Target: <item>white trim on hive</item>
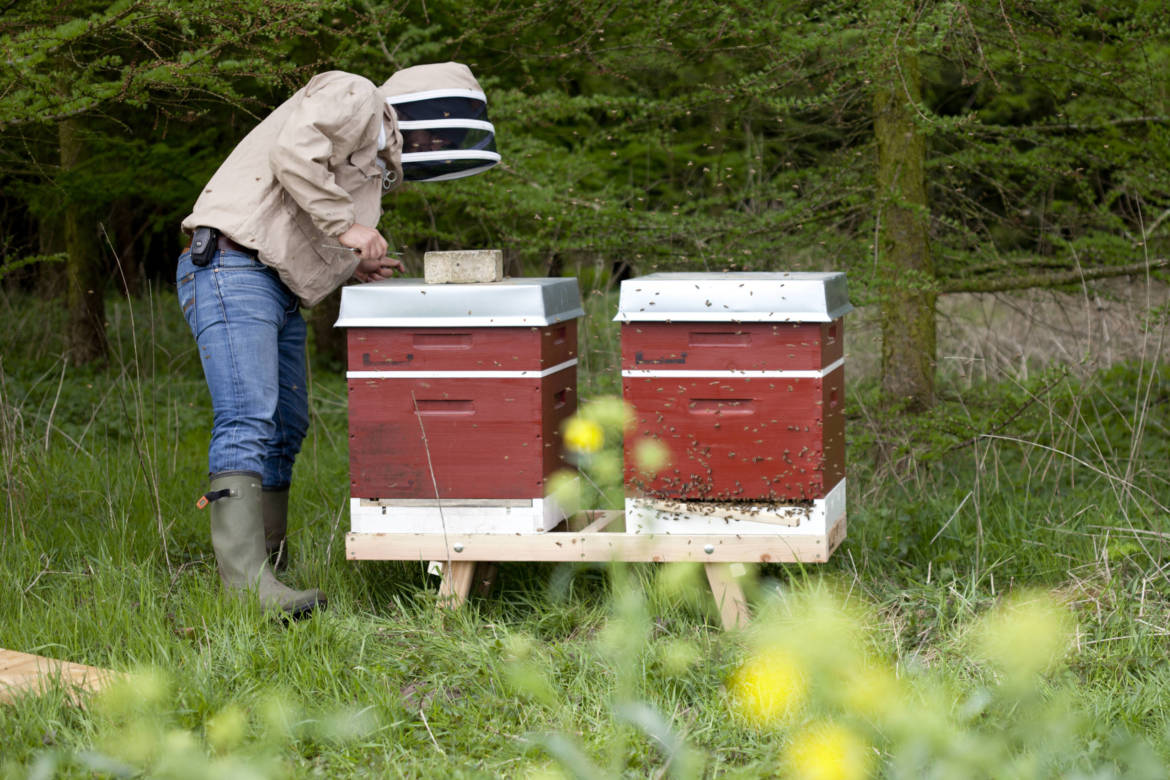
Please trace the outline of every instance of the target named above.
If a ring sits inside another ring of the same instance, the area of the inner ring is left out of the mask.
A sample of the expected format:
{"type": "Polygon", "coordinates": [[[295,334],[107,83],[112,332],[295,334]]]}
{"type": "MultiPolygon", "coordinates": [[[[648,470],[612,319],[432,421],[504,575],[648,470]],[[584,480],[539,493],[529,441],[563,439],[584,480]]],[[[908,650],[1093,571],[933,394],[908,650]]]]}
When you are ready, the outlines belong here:
{"type": "Polygon", "coordinates": [[[706,370],[636,369],[622,369],[623,378],[667,377],[672,378],[823,378],[844,365],[844,357],[821,369],[795,370],[706,370]]]}
{"type": "Polygon", "coordinates": [[[544,378],[578,364],[578,360],[574,358],[542,370],[485,370],[391,371],[347,371],[346,375],[347,379],[418,379],[495,378],[507,379],[512,378],[544,378]]]}

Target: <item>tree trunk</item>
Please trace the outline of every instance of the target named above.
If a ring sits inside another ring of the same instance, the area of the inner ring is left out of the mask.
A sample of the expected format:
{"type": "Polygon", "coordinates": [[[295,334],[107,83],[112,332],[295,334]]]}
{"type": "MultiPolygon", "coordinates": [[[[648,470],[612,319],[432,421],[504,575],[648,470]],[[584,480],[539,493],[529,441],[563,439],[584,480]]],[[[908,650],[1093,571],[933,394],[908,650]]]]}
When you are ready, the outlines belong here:
{"type": "MultiPolygon", "coordinates": [[[[105,328],[104,293],[105,276],[93,208],[68,191],[66,186],[67,193],[64,205],[64,231],[65,237],[68,317],[66,335],[68,360],[75,365],[104,360],[108,354],[105,328]]],[[[59,125],[61,181],[65,183],[84,157],[84,145],[80,123],[75,119],[65,119],[59,125]]]]}
{"type": "Polygon", "coordinates": [[[936,297],[933,261],[928,234],[929,213],[924,182],[925,140],[914,123],[915,104],[920,100],[921,79],[916,55],[905,50],[895,53],[896,60],[887,71],[886,83],[878,88],[874,101],[875,132],[877,144],[877,246],[882,338],[881,386],[883,399],[888,405],[899,404],[915,410],[933,404],[936,354],[935,304],[936,297]]]}
{"type": "Polygon", "coordinates": [[[144,273],[142,260],[138,250],[138,243],[144,231],[138,224],[146,219],[145,208],[135,209],[135,204],[123,198],[114,203],[110,211],[111,237],[115,252],[114,262],[116,267],[111,275],[126,297],[133,297],[142,293],[144,281],[144,273]]]}

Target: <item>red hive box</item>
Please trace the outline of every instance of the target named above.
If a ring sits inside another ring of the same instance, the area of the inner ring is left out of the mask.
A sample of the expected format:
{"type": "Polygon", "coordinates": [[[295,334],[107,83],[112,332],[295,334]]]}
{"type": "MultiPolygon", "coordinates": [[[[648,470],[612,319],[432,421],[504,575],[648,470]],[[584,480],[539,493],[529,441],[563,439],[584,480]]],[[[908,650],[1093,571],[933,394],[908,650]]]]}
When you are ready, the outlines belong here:
{"type": "Polygon", "coordinates": [[[348,384],[352,530],[356,532],[434,531],[491,532],[543,531],[561,518],[544,500],[544,479],[563,464],[559,427],[576,410],[577,319],[582,313],[575,279],[511,279],[489,285],[430,285],[409,278],[344,288],[339,326],[348,328],[348,384]]]}
{"type": "MultiPolygon", "coordinates": [[[[622,323],[623,396],[633,408],[636,426],[626,441],[627,510],[636,520],[647,501],[680,502],[696,505],[756,506],[754,517],[772,524],[758,529],[754,521],[735,523],[736,530],[754,529],[763,532],[776,525],[775,508],[790,507],[844,513],[844,388],[843,315],[850,310],[844,273],[660,273],[623,282],[617,319],[622,323]],[[670,464],[655,474],[643,473],[636,461],[637,442],[645,437],[659,441],[670,453],[670,464]]],[[[664,531],[660,524],[648,522],[648,530],[664,531]]]]}

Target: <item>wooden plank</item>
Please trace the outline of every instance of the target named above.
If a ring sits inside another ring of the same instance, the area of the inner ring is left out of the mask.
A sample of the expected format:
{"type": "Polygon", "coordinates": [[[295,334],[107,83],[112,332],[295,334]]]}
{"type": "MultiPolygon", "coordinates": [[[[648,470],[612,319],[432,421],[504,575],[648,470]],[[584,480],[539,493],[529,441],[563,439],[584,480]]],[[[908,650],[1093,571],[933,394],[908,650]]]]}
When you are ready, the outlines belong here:
{"type": "Polygon", "coordinates": [[[704,568],[725,630],[731,630],[745,627],[750,619],[750,614],[742,588],[733,570],[735,564],[719,563],[707,563],[704,568]]]}
{"type": "Polygon", "coordinates": [[[700,562],[793,562],[818,563],[827,560],[829,552],[826,536],[773,535],[645,535],[618,533],[551,532],[542,534],[449,534],[445,540],[443,534],[348,534],[346,543],[347,557],[351,560],[424,560],[581,562],[632,561],[657,562],[685,561],[700,562]]]}
{"type": "Polygon", "coordinates": [[[615,511],[609,510],[598,510],[591,513],[593,516],[592,520],[579,531],[583,534],[600,532],[606,529],[616,518],[624,516],[624,511],[619,510],[615,511]]]}
{"type": "Polygon", "coordinates": [[[45,691],[59,683],[68,690],[71,701],[77,704],[81,702],[80,693],[98,691],[117,676],[113,671],[15,651],[0,649],[0,703],[13,702],[21,696],[45,691]]]}
{"type": "Polygon", "coordinates": [[[473,583],[476,561],[460,561],[444,562],[444,570],[439,591],[439,605],[450,608],[457,608],[465,602],[473,583]]]}

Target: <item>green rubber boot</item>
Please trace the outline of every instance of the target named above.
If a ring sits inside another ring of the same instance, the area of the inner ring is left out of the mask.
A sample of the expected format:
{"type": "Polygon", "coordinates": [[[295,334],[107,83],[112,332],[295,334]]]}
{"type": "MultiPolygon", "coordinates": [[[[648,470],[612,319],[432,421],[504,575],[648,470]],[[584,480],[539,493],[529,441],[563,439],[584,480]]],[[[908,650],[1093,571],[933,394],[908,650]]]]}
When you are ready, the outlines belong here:
{"type": "Polygon", "coordinates": [[[287,524],[289,493],[289,487],[274,489],[263,488],[261,503],[265,537],[266,554],[271,565],[277,573],[286,571],[289,564],[289,550],[287,542],[287,524]]]}
{"type": "Polygon", "coordinates": [[[212,477],[208,498],[211,502],[211,536],[221,579],[228,590],[240,594],[249,593],[256,594],[265,610],[278,610],[290,618],[299,618],[326,604],[325,596],[316,589],[298,591],[285,586],[276,579],[268,560],[265,544],[260,475],[252,472],[224,472],[212,477]]]}

